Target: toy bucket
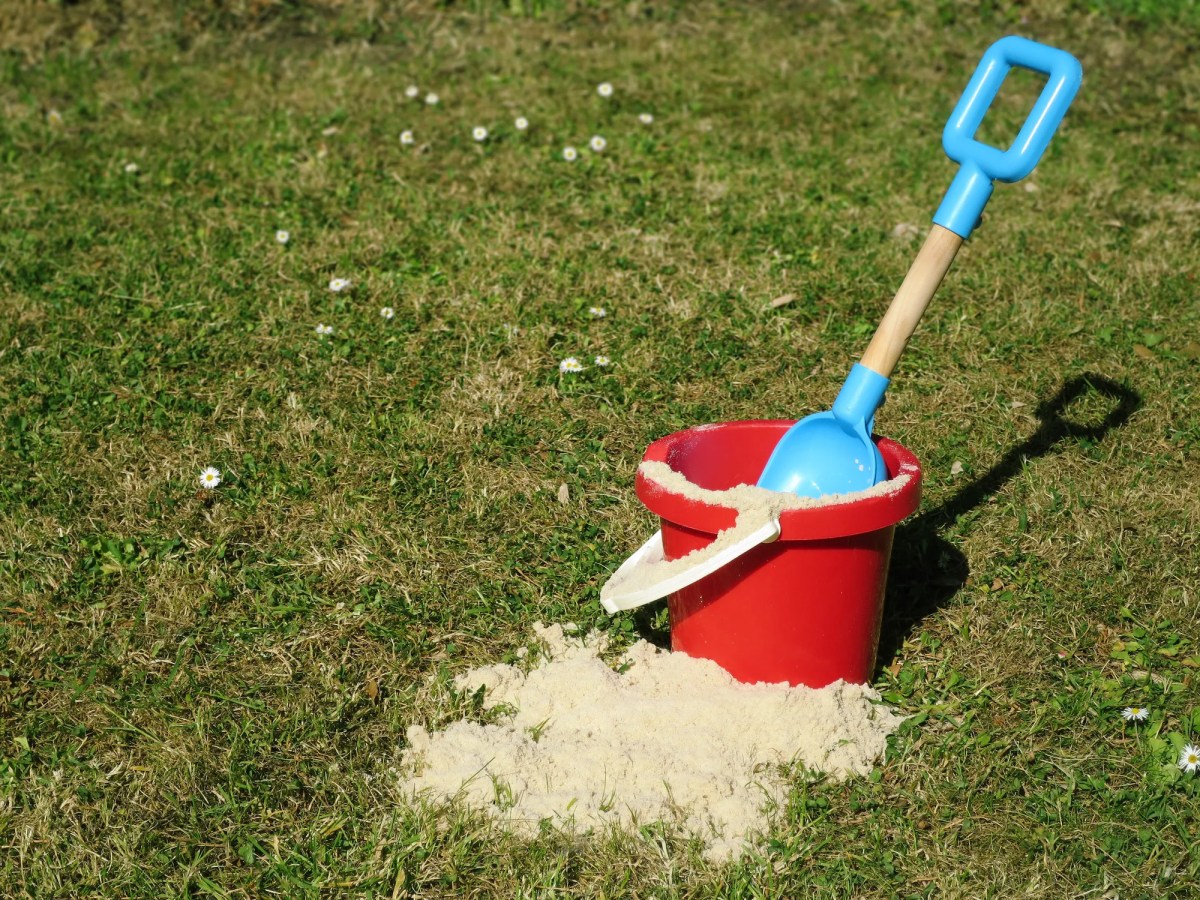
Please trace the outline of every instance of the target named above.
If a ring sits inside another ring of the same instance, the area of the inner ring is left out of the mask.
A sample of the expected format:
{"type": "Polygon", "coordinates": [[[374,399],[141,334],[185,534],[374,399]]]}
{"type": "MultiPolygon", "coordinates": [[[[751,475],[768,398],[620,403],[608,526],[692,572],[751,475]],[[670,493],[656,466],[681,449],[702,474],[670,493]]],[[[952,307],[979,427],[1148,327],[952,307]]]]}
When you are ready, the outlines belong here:
{"type": "MultiPolygon", "coordinates": [[[[916,457],[894,440],[874,438],[896,489],[855,500],[784,511],[779,540],[759,545],[722,568],[669,596],[669,613],[672,650],[715,661],[739,681],[800,684],[818,688],[840,679],[854,683],[868,683],[873,676],[894,527],[919,506],[921,471],[916,457]]],[[[664,462],[699,487],[716,490],[755,483],[774,447],[793,422],[786,420],[753,420],[699,426],[664,437],[649,446],[643,459],[664,462]]],[[[646,507],[661,518],[663,556],[671,561],[708,545],[737,519],[734,509],[709,505],[673,492],[639,474],[635,490],[646,507]]]]}

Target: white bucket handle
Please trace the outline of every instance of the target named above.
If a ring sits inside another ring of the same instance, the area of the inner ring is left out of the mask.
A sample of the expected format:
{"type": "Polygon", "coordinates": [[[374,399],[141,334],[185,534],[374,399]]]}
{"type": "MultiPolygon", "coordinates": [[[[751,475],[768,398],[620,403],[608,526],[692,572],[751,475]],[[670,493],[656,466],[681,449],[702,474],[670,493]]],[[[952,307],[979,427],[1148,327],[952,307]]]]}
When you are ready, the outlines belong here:
{"type": "Polygon", "coordinates": [[[661,530],[656,532],[611,575],[601,589],[600,597],[602,605],[611,614],[635,608],[666,596],[690,585],[711,574],[761,544],[777,539],[781,531],[779,517],[771,516],[761,525],[700,562],[690,565],[685,564],[689,556],[668,562],[664,557],[661,530]],[[637,587],[627,585],[636,576],[637,587]]]}

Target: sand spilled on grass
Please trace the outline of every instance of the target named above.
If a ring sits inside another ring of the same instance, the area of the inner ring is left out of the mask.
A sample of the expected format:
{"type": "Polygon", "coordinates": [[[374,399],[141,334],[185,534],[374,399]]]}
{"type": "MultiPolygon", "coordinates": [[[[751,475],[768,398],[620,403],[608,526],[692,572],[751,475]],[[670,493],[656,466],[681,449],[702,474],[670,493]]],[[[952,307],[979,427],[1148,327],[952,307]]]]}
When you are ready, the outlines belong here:
{"type": "Polygon", "coordinates": [[[628,649],[612,669],[601,657],[607,645],[602,635],[574,638],[558,625],[534,627],[545,651],[529,671],[502,663],[469,671],[455,680],[458,690],[471,691],[485,685],[485,709],[505,704],[493,725],[459,720],[438,733],[410,726],[402,762],[404,794],[439,801],[455,797],[487,812],[516,832],[534,836],[543,820],[583,828],[627,827],[658,821],[670,822],[703,839],[708,857],[719,861],[736,854],[765,822],[766,809],[786,799],[786,767],[795,763],[839,777],[867,774],[886,749],[886,739],[902,722],[868,686],[837,682],[820,690],[782,685],[747,685],[737,682],[715,663],[663,651],[643,641],[628,649]]]}

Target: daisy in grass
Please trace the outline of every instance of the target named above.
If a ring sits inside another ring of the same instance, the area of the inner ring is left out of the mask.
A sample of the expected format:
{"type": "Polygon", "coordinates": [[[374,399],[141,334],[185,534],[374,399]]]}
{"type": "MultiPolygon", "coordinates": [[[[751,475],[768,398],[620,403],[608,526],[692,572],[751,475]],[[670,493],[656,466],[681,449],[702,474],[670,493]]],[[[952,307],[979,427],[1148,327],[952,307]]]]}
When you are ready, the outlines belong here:
{"type": "Polygon", "coordinates": [[[514,121],[514,126],[516,130],[522,132],[528,129],[529,123],[527,119],[523,116],[518,116],[514,121]]]}
{"type": "Polygon", "coordinates": [[[1200,746],[1189,744],[1182,748],[1178,763],[1179,768],[1184,771],[1189,773],[1193,773],[1200,769],[1200,746]]]}
{"type": "Polygon", "coordinates": [[[210,466],[204,469],[200,474],[199,478],[201,487],[209,489],[216,488],[221,482],[221,473],[217,468],[210,466]]]}
{"type": "Polygon", "coordinates": [[[605,308],[601,306],[593,306],[589,308],[589,315],[593,318],[598,319],[607,317],[607,312],[605,308]]]}
{"type": "Polygon", "coordinates": [[[63,117],[60,111],[52,108],[47,112],[46,117],[48,123],[57,126],[63,124],[63,117]]]}
{"type": "Polygon", "coordinates": [[[596,89],[598,95],[604,98],[609,98],[613,95],[614,89],[612,84],[608,82],[603,82],[598,85],[596,89]]]}
{"type": "Polygon", "coordinates": [[[644,125],[651,125],[654,121],[654,115],[648,112],[643,112],[638,115],[638,121],[644,125]]]}
{"type": "Polygon", "coordinates": [[[590,139],[589,144],[590,149],[594,152],[599,153],[603,152],[607,146],[607,141],[603,136],[595,135],[590,139]]]}
{"type": "Polygon", "coordinates": [[[334,292],[337,293],[343,292],[351,286],[351,282],[347,279],[338,277],[334,277],[329,283],[329,289],[334,292]]]}
{"type": "Polygon", "coordinates": [[[322,323],[318,323],[315,329],[315,333],[319,336],[329,336],[333,334],[333,326],[322,323]]]}
{"type": "Polygon", "coordinates": [[[584,367],[576,357],[569,357],[562,360],[559,364],[559,372],[565,374],[583,372],[584,367]]]}
{"type": "Polygon", "coordinates": [[[389,306],[385,306],[381,308],[380,313],[381,317],[388,321],[394,318],[395,312],[393,308],[389,306]]]}
{"type": "Polygon", "coordinates": [[[275,232],[274,238],[277,243],[281,245],[286,245],[290,239],[290,233],[286,230],[280,229],[275,232]]]}
{"type": "Polygon", "coordinates": [[[415,141],[413,130],[405,130],[401,132],[399,140],[401,144],[407,146],[412,145],[415,141]]]}
{"type": "Polygon", "coordinates": [[[578,154],[576,148],[572,146],[565,146],[562,152],[562,157],[565,161],[574,162],[577,158],[578,154]]]}
{"type": "Polygon", "coordinates": [[[488,136],[488,128],[481,126],[475,126],[472,131],[472,137],[477,142],[482,142],[486,140],[488,136]]]}
{"type": "Polygon", "coordinates": [[[503,323],[502,328],[506,336],[513,337],[517,336],[520,330],[518,326],[511,323],[503,323]]]}
{"type": "Polygon", "coordinates": [[[1149,712],[1147,708],[1132,706],[1123,709],[1121,715],[1124,720],[1130,722],[1141,722],[1147,719],[1149,712]]]}
{"type": "Polygon", "coordinates": [[[611,365],[611,359],[606,355],[598,355],[594,357],[594,364],[599,367],[606,367],[611,365]]]}
{"type": "Polygon", "coordinates": [[[426,105],[433,106],[437,105],[440,101],[439,96],[435,93],[431,92],[425,95],[424,101],[426,105]]]}
{"type": "Polygon", "coordinates": [[[138,164],[133,162],[129,162],[124,165],[124,172],[127,174],[137,174],[140,170],[138,164]]]}
{"type": "Polygon", "coordinates": [[[409,85],[405,90],[405,96],[410,99],[415,99],[419,96],[420,90],[416,85],[409,85]]]}

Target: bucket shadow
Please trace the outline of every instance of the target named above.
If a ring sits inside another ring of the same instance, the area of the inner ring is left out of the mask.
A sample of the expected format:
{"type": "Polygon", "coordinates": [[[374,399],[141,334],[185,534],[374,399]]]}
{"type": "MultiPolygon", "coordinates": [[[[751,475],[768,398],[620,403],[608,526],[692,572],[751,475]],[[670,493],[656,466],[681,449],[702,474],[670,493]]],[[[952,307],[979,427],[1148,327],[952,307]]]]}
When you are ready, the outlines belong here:
{"type": "Polygon", "coordinates": [[[1048,454],[1068,438],[1086,444],[1100,442],[1109,431],[1124,424],[1143,403],[1140,394],[1104,376],[1085,374],[1067,380],[1055,396],[1034,409],[1040,425],[1031,437],[1013,448],[985,474],[962,488],[940,506],[924,512],[896,527],[876,666],[877,672],[891,663],[906,640],[923,620],[946,605],[965,585],[970,572],[966,557],[940,535],[940,531],[968,512],[982,505],[1031,460],[1048,454]],[[1096,424],[1080,424],[1067,419],[1072,405],[1091,396],[1108,403],[1108,413],[1096,424]]]}

